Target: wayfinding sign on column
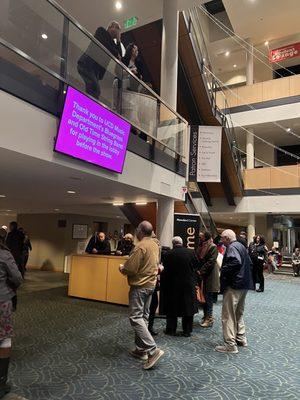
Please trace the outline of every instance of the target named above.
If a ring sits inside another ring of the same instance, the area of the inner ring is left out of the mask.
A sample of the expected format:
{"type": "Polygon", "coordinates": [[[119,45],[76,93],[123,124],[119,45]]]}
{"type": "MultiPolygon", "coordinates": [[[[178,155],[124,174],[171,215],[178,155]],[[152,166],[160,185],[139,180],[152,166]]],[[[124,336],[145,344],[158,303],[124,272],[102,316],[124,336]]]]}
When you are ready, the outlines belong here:
{"type": "Polygon", "coordinates": [[[210,126],[191,126],[190,135],[190,146],[189,169],[189,181],[206,182],[221,182],[221,154],[222,132],[222,127],[210,126]]]}
{"type": "Polygon", "coordinates": [[[198,247],[199,241],[200,217],[198,214],[188,214],[174,213],[174,236],[180,236],[183,240],[183,246],[191,249],[195,249],[198,247]]]}

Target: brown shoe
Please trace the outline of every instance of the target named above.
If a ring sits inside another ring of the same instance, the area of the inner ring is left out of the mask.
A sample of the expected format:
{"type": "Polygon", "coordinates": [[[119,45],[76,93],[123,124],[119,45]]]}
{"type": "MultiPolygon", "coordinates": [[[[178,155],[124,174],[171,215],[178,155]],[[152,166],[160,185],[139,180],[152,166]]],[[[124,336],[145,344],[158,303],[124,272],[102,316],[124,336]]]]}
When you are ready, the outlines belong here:
{"type": "Polygon", "coordinates": [[[147,361],[148,359],[148,355],[144,352],[141,351],[137,349],[135,349],[131,351],[130,350],[130,354],[134,357],[139,359],[143,361],[147,361]]]}
{"type": "Polygon", "coordinates": [[[159,348],[156,348],[156,349],[152,355],[149,354],[148,356],[148,360],[145,363],[143,367],[143,369],[147,370],[153,367],[164,354],[164,351],[159,348]]]}

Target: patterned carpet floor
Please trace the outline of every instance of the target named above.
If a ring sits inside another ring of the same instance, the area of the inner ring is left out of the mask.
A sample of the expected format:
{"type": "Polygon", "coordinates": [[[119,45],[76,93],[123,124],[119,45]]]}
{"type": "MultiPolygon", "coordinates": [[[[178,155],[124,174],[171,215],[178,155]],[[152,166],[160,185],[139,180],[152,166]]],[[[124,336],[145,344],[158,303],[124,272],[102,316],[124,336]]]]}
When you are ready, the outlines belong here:
{"type": "Polygon", "coordinates": [[[222,342],[220,315],[221,301],[215,306],[216,321],[212,329],[201,329],[199,325],[200,315],[196,316],[195,332],[192,338],[168,337],[162,333],[165,323],[164,319],[156,319],[155,326],[161,332],[157,338],[158,345],[165,350],[165,356],[153,370],[143,371],[141,362],[128,356],[128,352],[133,346],[133,336],[127,317],[127,308],[113,305],[67,297],[67,290],[62,275],[43,272],[31,272],[19,296],[19,307],[15,317],[15,334],[12,360],[9,377],[14,393],[29,400],[63,399],[68,400],[131,400],[162,399],[207,400],[246,400],[250,399],[273,400],[295,400],[300,398],[300,278],[284,280],[267,279],[265,293],[248,293],[245,317],[248,334],[249,347],[241,349],[238,355],[226,355],[214,352],[214,346],[222,342]],[[42,290],[38,290],[40,280],[42,290]],[[45,284],[49,279],[50,287],[45,284]]]}

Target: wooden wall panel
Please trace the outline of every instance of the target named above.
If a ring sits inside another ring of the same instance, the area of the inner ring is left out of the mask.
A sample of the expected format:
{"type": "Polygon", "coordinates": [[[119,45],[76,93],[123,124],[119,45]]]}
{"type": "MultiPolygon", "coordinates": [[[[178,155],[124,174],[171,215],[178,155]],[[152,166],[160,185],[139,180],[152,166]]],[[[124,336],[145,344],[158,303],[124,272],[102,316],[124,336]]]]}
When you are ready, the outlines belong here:
{"type": "Polygon", "coordinates": [[[263,189],[270,188],[271,178],[271,168],[258,168],[256,169],[248,169],[244,171],[244,180],[245,188],[246,190],[253,189],[263,189]]]}
{"type": "Polygon", "coordinates": [[[300,75],[297,75],[289,77],[289,86],[290,84],[289,92],[290,96],[293,96],[300,95],[300,75]]]}
{"type": "Polygon", "coordinates": [[[297,165],[293,166],[285,166],[278,168],[270,168],[271,170],[271,188],[292,188],[299,187],[299,180],[298,167],[297,165]]]}
{"type": "Polygon", "coordinates": [[[238,100],[237,99],[238,105],[239,105],[255,103],[263,101],[263,92],[262,83],[257,83],[257,84],[239,87],[237,88],[238,100]]]}
{"type": "Polygon", "coordinates": [[[263,97],[262,101],[266,101],[290,96],[289,92],[290,86],[290,82],[289,77],[285,77],[287,78],[282,78],[264,82],[262,83],[263,93],[263,97]]]}

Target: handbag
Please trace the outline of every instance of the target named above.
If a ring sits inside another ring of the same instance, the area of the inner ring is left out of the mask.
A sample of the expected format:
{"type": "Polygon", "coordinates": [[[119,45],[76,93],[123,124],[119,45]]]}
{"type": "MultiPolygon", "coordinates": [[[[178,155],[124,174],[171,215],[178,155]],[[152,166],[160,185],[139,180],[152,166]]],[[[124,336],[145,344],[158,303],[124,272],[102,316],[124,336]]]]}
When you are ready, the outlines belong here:
{"type": "Polygon", "coordinates": [[[202,282],[196,285],[196,295],[197,301],[201,304],[205,304],[206,302],[203,290],[203,280],[202,282]]]}

